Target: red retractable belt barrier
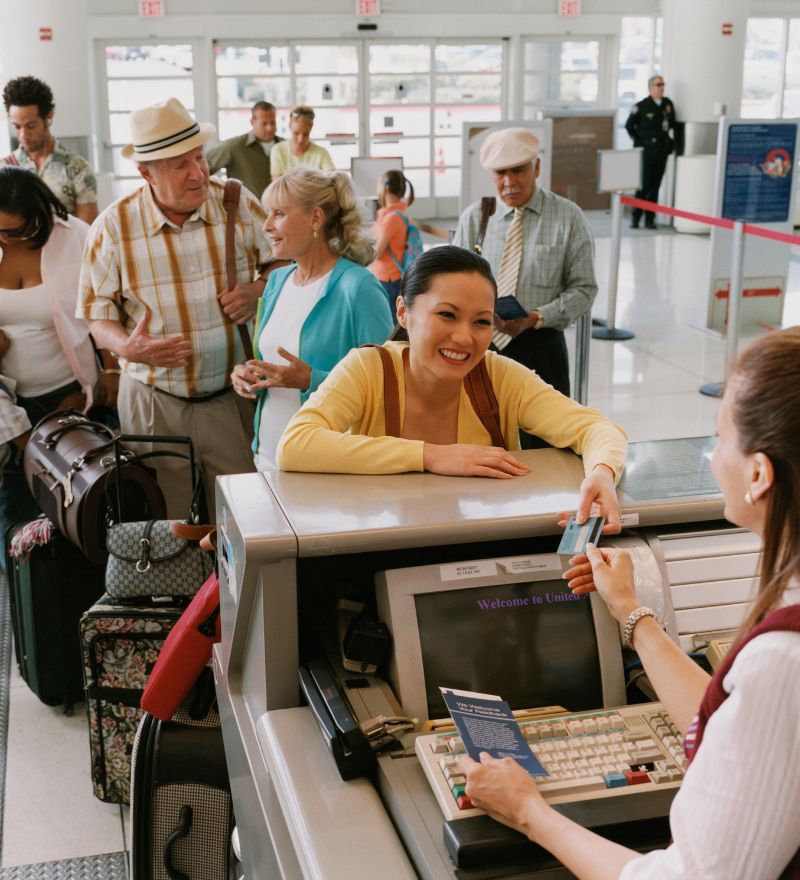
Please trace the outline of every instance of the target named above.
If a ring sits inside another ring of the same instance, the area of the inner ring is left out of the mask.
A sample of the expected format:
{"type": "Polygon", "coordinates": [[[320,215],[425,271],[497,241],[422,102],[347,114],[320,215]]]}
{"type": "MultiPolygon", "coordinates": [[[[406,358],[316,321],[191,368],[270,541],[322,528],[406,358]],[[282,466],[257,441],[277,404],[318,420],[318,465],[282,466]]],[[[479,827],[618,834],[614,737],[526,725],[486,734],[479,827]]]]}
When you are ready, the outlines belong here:
{"type": "MultiPolygon", "coordinates": [[[[685,219],[721,228],[732,229],[734,224],[733,220],[702,215],[623,195],[621,199],[622,204],[652,212],[685,219]]],[[[754,224],[744,223],[744,234],[778,241],[792,245],[800,245],[800,236],[769,229],[754,224]]]]}

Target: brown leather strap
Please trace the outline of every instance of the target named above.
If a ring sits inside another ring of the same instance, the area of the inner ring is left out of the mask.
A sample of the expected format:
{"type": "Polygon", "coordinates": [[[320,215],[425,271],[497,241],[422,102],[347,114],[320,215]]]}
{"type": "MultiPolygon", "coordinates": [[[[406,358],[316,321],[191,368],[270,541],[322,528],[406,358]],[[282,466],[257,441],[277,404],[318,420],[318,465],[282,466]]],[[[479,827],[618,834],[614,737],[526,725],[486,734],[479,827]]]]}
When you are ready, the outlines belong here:
{"type": "Polygon", "coordinates": [[[466,391],[474,409],[490,436],[493,445],[505,449],[507,449],[500,425],[499,414],[499,407],[488,372],[483,358],[467,375],[464,381],[466,391]]]}
{"type": "MultiPolygon", "coordinates": [[[[485,363],[483,358],[466,376],[464,382],[466,391],[474,410],[489,434],[494,446],[507,449],[500,425],[499,414],[499,407],[485,363]]],[[[399,390],[398,379],[391,353],[383,346],[365,345],[361,348],[376,347],[382,360],[383,371],[385,422],[385,436],[401,437],[399,390]]]]}
{"type": "Polygon", "coordinates": [[[389,351],[381,345],[365,344],[360,348],[376,348],[382,361],[383,373],[385,428],[385,436],[401,437],[399,390],[398,380],[392,357],[389,351]]]}
{"type": "Polygon", "coordinates": [[[170,523],[169,530],[175,535],[190,541],[199,542],[208,535],[216,531],[216,526],[212,524],[193,524],[185,522],[174,521],[170,523]]]}
{"type": "Polygon", "coordinates": [[[493,197],[483,197],[481,200],[481,218],[478,233],[473,247],[473,251],[478,254],[482,254],[482,249],[483,243],[487,229],[489,218],[495,213],[496,207],[496,199],[493,197]]]}
{"type": "MultiPolygon", "coordinates": [[[[224,186],[223,204],[226,214],[225,247],[226,283],[228,291],[233,290],[237,283],[235,243],[235,225],[241,190],[241,183],[234,179],[229,179],[224,186]]],[[[250,361],[254,355],[252,341],[246,324],[238,324],[237,327],[244,350],[245,358],[250,361]]]]}

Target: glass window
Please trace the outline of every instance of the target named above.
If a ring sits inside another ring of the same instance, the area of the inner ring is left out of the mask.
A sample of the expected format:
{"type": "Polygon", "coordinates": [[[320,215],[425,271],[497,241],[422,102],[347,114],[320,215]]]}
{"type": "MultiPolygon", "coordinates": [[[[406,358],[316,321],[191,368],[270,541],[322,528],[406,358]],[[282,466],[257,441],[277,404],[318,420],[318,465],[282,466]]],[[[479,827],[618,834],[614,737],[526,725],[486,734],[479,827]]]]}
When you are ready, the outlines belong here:
{"type": "MultiPolygon", "coordinates": [[[[104,48],[107,98],[107,111],[111,149],[110,156],[111,166],[116,178],[130,178],[139,181],[139,176],[135,164],[121,156],[120,147],[130,142],[129,114],[133,110],[159,102],[168,97],[177,97],[190,112],[194,111],[194,92],[192,46],[185,44],[160,44],[156,45],[111,45],[104,48]]],[[[115,186],[115,193],[122,192],[115,186]]]]}
{"type": "Polygon", "coordinates": [[[188,78],[164,81],[160,79],[131,79],[109,80],[108,85],[108,108],[109,112],[126,111],[154,104],[164,100],[167,96],[179,99],[189,111],[194,111],[194,93],[192,80],[188,78]]]}
{"type": "Polygon", "coordinates": [[[290,69],[288,46],[251,47],[235,46],[215,46],[215,53],[216,72],[218,76],[242,74],[255,75],[274,75],[287,74],[290,69]]]}
{"type": "Polygon", "coordinates": [[[587,107],[596,105],[599,92],[599,67],[600,45],[598,40],[560,40],[556,39],[536,40],[525,41],[524,52],[525,73],[523,82],[524,114],[527,119],[532,115],[527,108],[568,107],[587,107]]]}
{"type": "Polygon", "coordinates": [[[449,104],[462,103],[478,104],[499,102],[501,94],[501,75],[450,74],[446,76],[437,76],[435,81],[436,97],[436,102],[449,104]]]}
{"type": "Polygon", "coordinates": [[[430,71],[431,57],[431,46],[426,44],[409,45],[399,44],[371,44],[369,48],[369,74],[384,73],[422,73],[426,74],[430,71]]]}
{"type": "Polygon", "coordinates": [[[781,115],[784,59],[784,35],[787,22],[783,19],[763,19],[753,18],[748,20],[746,35],[741,110],[741,115],[746,118],[773,118],[781,115]]]}
{"type": "Polygon", "coordinates": [[[434,179],[434,192],[437,197],[459,197],[461,189],[461,169],[451,169],[435,168],[433,177],[434,179]]]}
{"type": "Polygon", "coordinates": [[[358,74],[358,60],[356,46],[352,45],[317,44],[294,46],[295,72],[299,74],[333,73],[358,74]]]}
{"type": "Polygon", "coordinates": [[[357,103],[358,91],[358,78],[353,76],[321,75],[323,76],[297,76],[295,89],[296,103],[309,105],[315,108],[322,106],[353,104],[357,103]]]}
{"type": "Polygon", "coordinates": [[[634,104],[648,94],[648,78],[659,68],[662,43],[662,19],[642,16],[622,17],[621,27],[617,93],[616,142],[618,148],[627,148],[631,146],[624,124],[634,104]]]}
{"type": "Polygon", "coordinates": [[[152,78],[169,76],[182,77],[191,75],[193,67],[191,45],[133,45],[131,46],[109,46],[105,48],[106,73],[109,78],[126,78],[137,77],[152,78]]]}
{"type": "Polygon", "coordinates": [[[431,114],[429,104],[419,106],[390,106],[371,108],[370,113],[370,131],[371,135],[388,132],[395,136],[429,135],[431,130],[431,114]]]}
{"type": "Polygon", "coordinates": [[[217,87],[218,105],[221,110],[240,107],[250,109],[256,101],[267,101],[278,107],[288,108],[291,104],[291,83],[289,77],[258,77],[241,76],[217,78],[217,87]]]}
{"type": "MultiPolygon", "coordinates": [[[[357,107],[321,107],[314,105],[316,113],[314,124],[311,136],[313,140],[320,140],[331,134],[348,134],[357,139],[359,131],[359,113],[357,107]]],[[[340,166],[349,169],[349,161],[346,166],[340,166]]]]}
{"type": "Polygon", "coordinates": [[[481,45],[477,44],[457,45],[445,45],[437,45],[435,52],[435,67],[438,72],[453,71],[492,72],[500,72],[502,68],[503,54],[501,44],[481,45]]]}
{"type": "Polygon", "coordinates": [[[415,198],[426,198],[431,196],[430,176],[430,171],[427,167],[423,169],[410,169],[406,168],[404,171],[405,176],[410,180],[414,188],[415,194],[415,198]]]}
{"type": "Polygon", "coordinates": [[[789,26],[785,72],[783,111],[783,117],[800,117],[800,18],[790,20],[789,26]]]}
{"type": "Polygon", "coordinates": [[[370,76],[370,101],[371,105],[380,104],[393,104],[397,102],[417,103],[430,101],[431,77],[427,75],[418,74],[388,75],[370,76]]]}
{"type": "Polygon", "coordinates": [[[430,152],[431,146],[429,138],[402,138],[393,142],[373,139],[371,145],[371,156],[403,157],[404,166],[415,167],[430,166],[430,152]]]}
{"type": "Polygon", "coordinates": [[[463,122],[496,121],[501,120],[501,109],[499,105],[481,105],[439,106],[435,110],[434,128],[435,134],[440,135],[444,134],[461,135],[463,122]]]}

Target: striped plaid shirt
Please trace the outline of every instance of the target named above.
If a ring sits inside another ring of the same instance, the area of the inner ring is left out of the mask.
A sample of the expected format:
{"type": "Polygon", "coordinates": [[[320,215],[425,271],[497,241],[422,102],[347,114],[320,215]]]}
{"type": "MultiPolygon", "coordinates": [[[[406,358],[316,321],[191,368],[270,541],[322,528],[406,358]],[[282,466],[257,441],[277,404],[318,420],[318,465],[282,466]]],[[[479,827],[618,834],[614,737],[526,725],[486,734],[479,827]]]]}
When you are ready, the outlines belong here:
{"type": "MultiPolygon", "coordinates": [[[[590,309],[597,293],[593,261],[593,243],[584,215],[575,203],[538,187],[523,209],[523,251],[516,296],[528,311],[536,310],[543,316],[544,326],[562,330],[590,309]]],[[[515,210],[498,199],[496,212],[489,220],[481,254],[489,261],[496,279],[499,274],[504,244],[515,210]]],[[[479,229],[481,213],[479,200],[467,208],[460,218],[453,244],[472,250],[479,229]]]]}
{"type": "MultiPolygon", "coordinates": [[[[226,387],[234,364],[244,358],[237,328],[224,317],[216,295],[225,289],[225,211],[223,207],[224,185],[212,177],[207,200],[180,228],[169,221],[157,206],[147,184],[109,206],[92,225],[85,246],[77,315],[87,320],[118,320],[129,333],[146,312],[150,314],[149,334],[155,338],[179,334],[192,342],[193,352],[186,367],[170,368],[120,361],[122,369],[132,378],[182,397],[205,395],[226,387]]],[[[262,227],[266,216],[256,197],[242,188],[236,225],[236,251],[237,279],[241,282],[253,282],[258,268],[271,257],[262,227]]]]}

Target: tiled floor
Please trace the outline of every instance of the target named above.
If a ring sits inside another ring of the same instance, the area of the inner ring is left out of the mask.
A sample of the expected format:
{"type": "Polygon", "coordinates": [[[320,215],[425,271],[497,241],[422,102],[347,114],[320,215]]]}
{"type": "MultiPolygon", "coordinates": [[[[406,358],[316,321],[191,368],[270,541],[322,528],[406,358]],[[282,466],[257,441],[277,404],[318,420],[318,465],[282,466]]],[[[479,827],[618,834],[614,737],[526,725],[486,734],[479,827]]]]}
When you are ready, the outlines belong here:
{"type": "MultiPolygon", "coordinates": [[[[717,401],[698,394],[699,384],[723,377],[724,341],[697,328],[705,318],[709,237],[664,233],[641,232],[624,236],[620,263],[617,325],[633,331],[636,338],[626,342],[591,341],[589,403],[622,424],[634,441],[712,434],[717,401]]],[[[91,793],[88,773],[89,759],[86,723],[81,705],[70,719],[40,704],[15,674],[11,686],[7,781],[2,866],[6,866],[124,850],[128,810],[98,802],[91,793]]],[[[609,224],[605,215],[592,219],[597,233],[597,268],[601,291],[594,310],[597,317],[605,317],[609,238],[600,237],[609,224]]],[[[784,323],[800,324],[800,255],[795,255],[792,263],[784,323]]]]}

